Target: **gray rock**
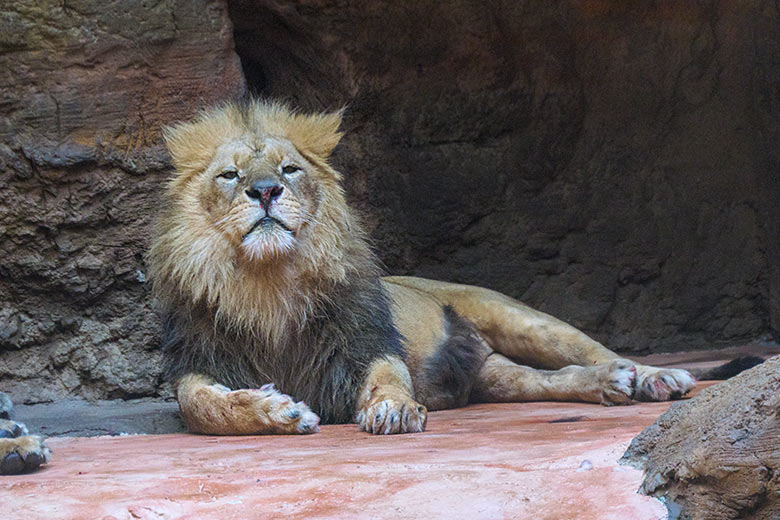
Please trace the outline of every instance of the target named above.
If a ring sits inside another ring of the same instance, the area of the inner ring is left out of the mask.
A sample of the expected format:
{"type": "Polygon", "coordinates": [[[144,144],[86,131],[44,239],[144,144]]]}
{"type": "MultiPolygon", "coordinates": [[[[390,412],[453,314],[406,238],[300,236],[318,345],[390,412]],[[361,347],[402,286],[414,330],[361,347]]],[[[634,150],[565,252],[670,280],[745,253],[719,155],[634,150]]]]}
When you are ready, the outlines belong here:
{"type": "Polygon", "coordinates": [[[447,2],[319,4],[298,9],[295,2],[230,1],[236,42],[250,89],[312,108],[347,106],[345,142],[336,154],[353,202],[365,213],[380,256],[390,271],[483,285],[508,293],[576,325],[613,348],[629,354],[736,343],[780,330],[780,146],[780,112],[776,100],[780,51],[780,15],[759,1],[738,3],[566,4],[551,2],[447,2]]]}
{"type": "Polygon", "coordinates": [[[27,405],[17,405],[14,409],[14,419],[25,424],[32,434],[39,434],[47,436],[89,436],[135,434],[157,434],[174,433],[186,431],[175,402],[157,399],[143,399],[88,402],[77,399],[64,399],[54,403],[27,405]]]}
{"type": "Polygon", "coordinates": [[[692,399],[675,404],[654,423],[633,440],[621,461],[644,470],[645,476],[640,491],[645,494],[661,498],[675,518],[701,520],[714,518],[726,520],[741,518],[772,520],[780,518],[780,451],[777,446],[780,429],[780,356],[775,356],[763,364],[703,391],[692,399]]]}

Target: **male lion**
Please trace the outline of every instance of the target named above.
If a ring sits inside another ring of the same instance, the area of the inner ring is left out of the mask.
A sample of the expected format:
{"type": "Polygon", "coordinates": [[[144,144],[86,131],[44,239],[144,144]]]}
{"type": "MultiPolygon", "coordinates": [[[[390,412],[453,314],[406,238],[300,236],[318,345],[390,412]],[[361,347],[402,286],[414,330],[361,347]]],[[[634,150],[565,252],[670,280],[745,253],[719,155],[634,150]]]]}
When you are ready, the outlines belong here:
{"type": "Polygon", "coordinates": [[[211,434],[309,433],[317,431],[319,422],[357,422],[362,430],[377,434],[419,432],[425,429],[428,411],[456,407],[472,402],[565,400],[617,405],[637,400],[669,400],[687,393],[696,382],[685,370],[652,368],[623,359],[573,327],[488,289],[409,277],[382,277],[363,230],[347,207],[340,174],[327,161],[340,139],[341,113],[301,114],[277,103],[254,101],[242,106],[229,104],[167,129],[165,137],[176,171],[165,192],[162,213],[149,257],[155,292],[165,312],[164,345],[170,355],[181,413],[190,431],[211,434]]]}

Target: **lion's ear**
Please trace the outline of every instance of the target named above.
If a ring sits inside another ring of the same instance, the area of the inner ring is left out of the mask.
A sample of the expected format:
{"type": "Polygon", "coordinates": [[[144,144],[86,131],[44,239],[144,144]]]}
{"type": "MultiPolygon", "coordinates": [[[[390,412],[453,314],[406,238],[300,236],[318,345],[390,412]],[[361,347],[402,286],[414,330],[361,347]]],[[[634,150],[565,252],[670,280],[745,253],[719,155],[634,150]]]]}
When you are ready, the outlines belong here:
{"type": "Polygon", "coordinates": [[[201,170],[207,167],[212,158],[218,144],[238,135],[236,120],[240,120],[240,113],[235,106],[228,104],[201,112],[194,120],[163,127],[162,134],[174,166],[178,172],[201,170]]]}
{"type": "Polygon", "coordinates": [[[341,140],[343,133],[339,130],[342,120],[344,109],[329,113],[311,114],[294,114],[293,123],[288,130],[291,139],[298,147],[326,160],[341,140]]]}
{"type": "Polygon", "coordinates": [[[163,127],[163,137],[175,168],[178,172],[182,173],[197,170],[201,170],[207,166],[214,151],[214,144],[213,137],[206,127],[202,122],[187,122],[163,127]]]}
{"type": "Polygon", "coordinates": [[[162,128],[162,135],[175,169],[180,170],[183,163],[188,156],[187,150],[189,149],[187,135],[191,133],[191,125],[184,123],[181,123],[168,126],[168,124],[162,128]]]}

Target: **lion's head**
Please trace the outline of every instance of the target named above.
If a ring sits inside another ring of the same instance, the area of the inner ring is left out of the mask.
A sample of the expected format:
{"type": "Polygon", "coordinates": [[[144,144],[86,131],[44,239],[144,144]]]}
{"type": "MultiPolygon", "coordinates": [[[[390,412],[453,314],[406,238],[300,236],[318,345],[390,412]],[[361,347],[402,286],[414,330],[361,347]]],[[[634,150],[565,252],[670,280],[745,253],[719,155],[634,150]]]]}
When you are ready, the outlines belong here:
{"type": "Polygon", "coordinates": [[[328,164],[329,155],[340,140],[341,113],[299,114],[280,104],[255,101],[243,106],[231,104],[204,112],[194,120],[167,128],[164,135],[176,171],[165,192],[159,227],[150,252],[150,266],[158,295],[164,300],[170,296],[215,307],[219,315],[232,319],[238,325],[249,325],[260,320],[271,335],[291,318],[301,318],[326,286],[343,280],[370,257],[363,235],[347,209],[339,173],[328,164]]]}

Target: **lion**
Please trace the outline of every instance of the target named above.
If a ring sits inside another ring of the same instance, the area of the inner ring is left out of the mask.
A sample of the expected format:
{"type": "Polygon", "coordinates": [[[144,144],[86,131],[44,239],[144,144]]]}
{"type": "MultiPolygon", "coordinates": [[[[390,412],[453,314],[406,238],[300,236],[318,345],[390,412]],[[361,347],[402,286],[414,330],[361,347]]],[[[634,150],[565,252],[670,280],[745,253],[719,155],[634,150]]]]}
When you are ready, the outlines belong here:
{"type": "Polygon", "coordinates": [[[362,430],[376,435],[423,432],[429,412],[478,402],[575,401],[615,405],[680,398],[694,388],[695,378],[685,370],[645,366],[623,358],[566,323],[500,293],[483,288],[405,276],[383,276],[363,228],[347,204],[341,174],[328,162],[341,137],[342,112],[301,113],[279,102],[255,100],[205,110],[194,119],[165,128],[164,136],[175,170],[162,196],[161,212],[148,257],[153,288],[164,315],[163,340],[182,418],[190,432],[214,435],[315,433],[321,423],[357,423],[362,430]]]}

